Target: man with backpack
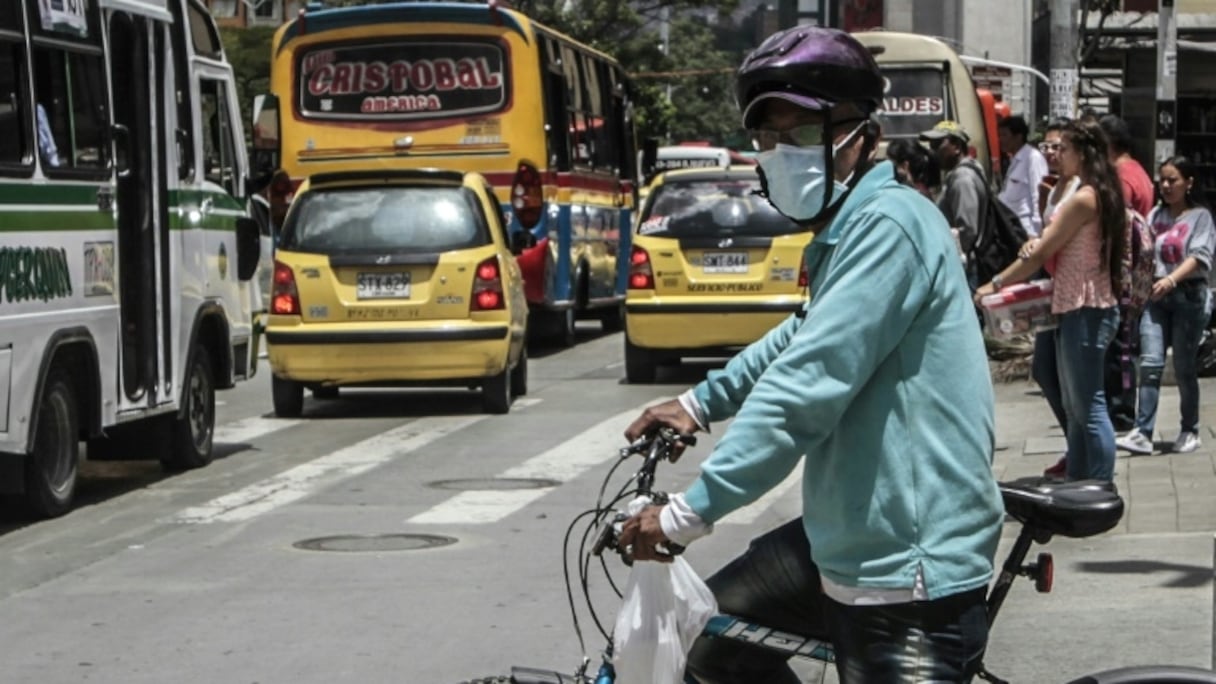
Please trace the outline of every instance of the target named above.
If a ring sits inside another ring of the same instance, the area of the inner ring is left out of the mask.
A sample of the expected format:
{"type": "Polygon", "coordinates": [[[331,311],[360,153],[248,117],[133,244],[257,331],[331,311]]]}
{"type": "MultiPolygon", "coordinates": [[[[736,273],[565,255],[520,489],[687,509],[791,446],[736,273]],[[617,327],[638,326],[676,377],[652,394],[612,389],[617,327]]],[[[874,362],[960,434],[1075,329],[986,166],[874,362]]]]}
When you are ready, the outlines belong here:
{"type": "MultiPolygon", "coordinates": [[[[940,122],[931,129],[920,134],[920,139],[928,141],[930,148],[937,160],[941,170],[945,175],[942,192],[936,203],[952,228],[959,231],[959,241],[963,255],[971,254],[988,210],[988,204],[991,200],[984,173],[978,162],[968,154],[969,133],[955,121],[945,120],[940,122]]],[[[979,284],[975,261],[969,258],[966,267],[969,286],[973,289],[979,284]]]]}

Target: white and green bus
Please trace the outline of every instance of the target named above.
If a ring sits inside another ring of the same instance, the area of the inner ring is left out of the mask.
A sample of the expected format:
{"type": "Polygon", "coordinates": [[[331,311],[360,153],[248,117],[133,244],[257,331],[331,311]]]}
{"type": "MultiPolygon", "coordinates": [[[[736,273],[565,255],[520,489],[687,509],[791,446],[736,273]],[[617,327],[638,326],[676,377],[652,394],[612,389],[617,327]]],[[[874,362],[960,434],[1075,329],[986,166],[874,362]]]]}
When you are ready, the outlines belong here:
{"type": "Polygon", "coordinates": [[[1,0],[0,5],[0,493],[19,496],[36,516],[57,516],[71,509],[83,441],[88,458],[153,458],[171,469],[199,468],[212,460],[216,392],[252,375],[258,353],[253,324],[260,228],[249,216],[245,144],[232,73],[210,14],[198,0],[1,0]]]}

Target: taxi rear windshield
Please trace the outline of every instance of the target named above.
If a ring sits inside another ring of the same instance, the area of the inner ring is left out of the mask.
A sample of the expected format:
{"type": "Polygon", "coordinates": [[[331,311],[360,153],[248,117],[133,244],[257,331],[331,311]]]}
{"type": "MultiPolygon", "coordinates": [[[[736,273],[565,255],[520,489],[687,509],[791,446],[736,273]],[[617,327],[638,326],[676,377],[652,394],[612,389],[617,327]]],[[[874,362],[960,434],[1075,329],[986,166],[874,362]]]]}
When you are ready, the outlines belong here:
{"type": "Polygon", "coordinates": [[[654,188],[642,213],[638,234],[666,237],[760,236],[775,237],[804,231],[805,230],[776,211],[766,199],[753,193],[760,188],[758,180],[713,180],[666,183],[654,188]]]}
{"type": "Polygon", "coordinates": [[[506,49],[498,42],[458,39],[426,39],[356,44],[323,45],[301,53],[295,62],[298,110],[304,118],[321,120],[402,121],[482,115],[500,111],[507,106],[509,98],[509,68],[506,49]]]}
{"type": "Polygon", "coordinates": [[[375,187],[323,189],[306,193],[289,214],[280,244],[282,249],[331,255],[386,252],[409,253],[433,253],[484,245],[489,242],[485,220],[475,195],[466,188],[375,187]]]}

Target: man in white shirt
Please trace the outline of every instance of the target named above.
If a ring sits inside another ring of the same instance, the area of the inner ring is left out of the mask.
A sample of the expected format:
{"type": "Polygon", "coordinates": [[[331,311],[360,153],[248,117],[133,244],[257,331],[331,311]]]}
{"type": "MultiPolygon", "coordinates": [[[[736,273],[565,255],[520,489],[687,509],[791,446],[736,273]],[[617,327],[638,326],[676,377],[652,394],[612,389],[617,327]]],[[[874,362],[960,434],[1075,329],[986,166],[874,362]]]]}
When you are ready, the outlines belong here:
{"type": "Polygon", "coordinates": [[[1029,128],[1023,116],[1009,116],[998,123],[998,136],[1002,153],[1009,155],[1011,159],[999,199],[1017,215],[1028,235],[1032,237],[1040,235],[1043,227],[1042,217],[1039,211],[1038,188],[1041,181],[1049,172],[1046,160],[1040,151],[1027,143],[1029,128]]]}

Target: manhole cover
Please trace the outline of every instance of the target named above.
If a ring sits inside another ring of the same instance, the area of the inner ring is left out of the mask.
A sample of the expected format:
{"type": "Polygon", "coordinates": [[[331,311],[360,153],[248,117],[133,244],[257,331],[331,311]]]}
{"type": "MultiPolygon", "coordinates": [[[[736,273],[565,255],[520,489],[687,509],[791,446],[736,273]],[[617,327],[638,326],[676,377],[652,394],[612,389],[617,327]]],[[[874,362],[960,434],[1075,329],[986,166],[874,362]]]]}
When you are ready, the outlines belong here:
{"type": "Polygon", "coordinates": [[[458,539],[441,535],[421,534],[383,534],[379,535],[338,535],[308,539],[294,543],[293,547],[304,550],[317,551],[352,552],[408,551],[439,547],[454,544],[458,539]]]}
{"type": "Polygon", "coordinates": [[[496,490],[511,490],[545,488],[558,486],[560,482],[555,480],[540,478],[469,478],[434,481],[428,485],[435,488],[465,491],[496,490]]]}

